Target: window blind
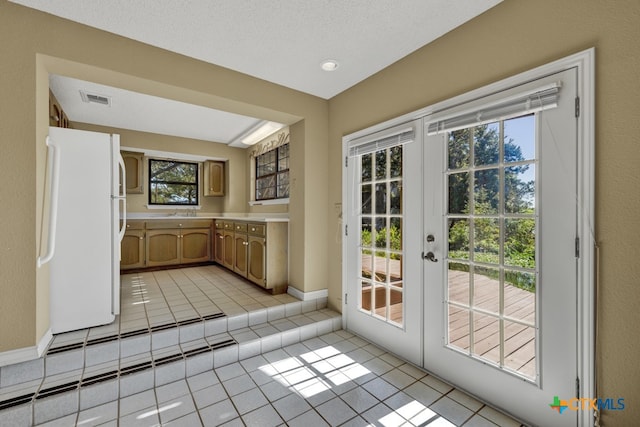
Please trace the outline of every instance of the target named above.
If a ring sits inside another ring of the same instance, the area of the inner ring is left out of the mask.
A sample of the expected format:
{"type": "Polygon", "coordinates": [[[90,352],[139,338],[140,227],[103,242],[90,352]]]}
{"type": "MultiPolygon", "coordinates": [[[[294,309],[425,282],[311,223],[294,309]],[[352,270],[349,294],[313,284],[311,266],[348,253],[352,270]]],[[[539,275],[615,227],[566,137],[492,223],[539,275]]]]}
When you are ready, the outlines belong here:
{"type": "Polygon", "coordinates": [[[349,142],[349,157],[355,157],[366,154],[408,143],[413,142],[415,138],[415,129],[413,124],[404,124],[355,139],[349,142]]]}
{"type": "Polygon", "coordinates": [[[436,120],[427,123],[427,135],[431,136],[440,133],[453,131],[515,117],[557,107],[558,98],[561,86],[559,82],[524,93],[518,94],[506,99],[504,98],[492,104],[491,103],[482,105],[455,113],[447,116],[442,116],[436,120]]]}

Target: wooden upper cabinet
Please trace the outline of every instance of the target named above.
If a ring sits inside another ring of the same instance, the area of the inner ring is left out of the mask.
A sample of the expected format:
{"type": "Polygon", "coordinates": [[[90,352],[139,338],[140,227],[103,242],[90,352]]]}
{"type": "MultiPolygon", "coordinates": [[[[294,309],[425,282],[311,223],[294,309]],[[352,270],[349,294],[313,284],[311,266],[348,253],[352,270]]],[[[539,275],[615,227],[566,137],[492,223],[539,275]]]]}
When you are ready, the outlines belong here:
{"type": "Polygon", "coordinates": [[[209,160],[204,162],[204,185],[203,196],[224,196],[225,192],[225,162],[221,161],[213,161],[209,160]]]}
{"type": "Polygon", "coordinates": [[[69,120],[67,116],[63,110],[60,104],[50,89],[49,91],[49,125],[54,127],[58,127],[69,128],[69,120]]]}
{"type": "Polygon", "coordinates": [[[144,154],[136,152],[126,152],[121,152],[125,164],[126,174],[126,194],[143,194],[144,192],[143,174],[144,166],[143,162],[144,154]]]}

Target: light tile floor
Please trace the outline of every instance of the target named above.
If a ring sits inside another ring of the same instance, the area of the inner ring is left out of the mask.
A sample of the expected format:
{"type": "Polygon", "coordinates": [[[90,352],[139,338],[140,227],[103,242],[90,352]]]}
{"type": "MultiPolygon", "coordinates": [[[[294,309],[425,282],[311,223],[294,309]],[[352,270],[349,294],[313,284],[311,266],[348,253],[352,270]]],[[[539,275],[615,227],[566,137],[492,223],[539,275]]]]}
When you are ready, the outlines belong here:
{"type": "Polygon", "coordinates": [[[41,426],[91,425],[122,426],[283,426],[420,426],[521,426],[517,422],[391,354],[346,331],[340,330],[181,380],[47,423],[41,426]]]}
{"type": "Polygon", "coordinates": [[[216,265],[188,268],[125,274],[121,275],[121,312],[116,321],[110,324],[56,335],[50,349],[110,336],[128,333],[171,323],[177,323],[197,318],[203,318],[221,313],[231,316],[298,301],[289,294],[272,295],[223,268],[216,265]]]}
{"type": "MultiPolygon", "coordinates": [[[[218,426],[363,426],[521,426],[512,419],[376,346],[346,331],[340,330],[247,359],[67,416],[42,425],[47,426],[97,425],[114,426],[218,426]]],[[[91,338],[200,317],[223,312],[228,315],[242,314],[298,300],[288,295],[271,295],[216,265],[184,269],[128,274],[122,276],[122,312],[117,326],[93,328],[83,332],[91,338]]],[[[242,340],[241,334],[251,331],[242,329],[234,332],[242,340]]],[[[67,338],[78,340],[72,332],[67,338]]]]}

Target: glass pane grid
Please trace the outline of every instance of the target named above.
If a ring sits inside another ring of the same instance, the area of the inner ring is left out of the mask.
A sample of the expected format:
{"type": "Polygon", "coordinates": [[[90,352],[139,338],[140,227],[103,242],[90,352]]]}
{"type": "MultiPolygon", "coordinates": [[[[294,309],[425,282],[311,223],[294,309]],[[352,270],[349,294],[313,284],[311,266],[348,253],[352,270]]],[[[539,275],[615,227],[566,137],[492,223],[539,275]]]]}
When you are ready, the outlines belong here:
{"type": "Polygon", "coordinates": [[[448,251],[447,305],[449,312],[448,345],[470,356],[528,378],[536,378],[536,297],[535,292],[537,279],[536,250],[535,140],[533,116],[518,118],[451,132],[448,143],[447,197],[448,251]]]}
{"type": "Polygon", "coordinates": [[[256,171],[255,190],[255,200],[261,200],[283,198],[288,198],[290,189],[289,182],[289,145],[285,144],[256,157],[255,164],[256,171]]]}
{"type": "Polygon", "coordinates": [[[360,279],[363,284],[358,309],[374,317],[399,327],[404,324],[404,312],[402,228],[402,146],[381,150],[374,153],[362,155],[360,159],[359,196],[360,239],[361,267],[360,279]]]}

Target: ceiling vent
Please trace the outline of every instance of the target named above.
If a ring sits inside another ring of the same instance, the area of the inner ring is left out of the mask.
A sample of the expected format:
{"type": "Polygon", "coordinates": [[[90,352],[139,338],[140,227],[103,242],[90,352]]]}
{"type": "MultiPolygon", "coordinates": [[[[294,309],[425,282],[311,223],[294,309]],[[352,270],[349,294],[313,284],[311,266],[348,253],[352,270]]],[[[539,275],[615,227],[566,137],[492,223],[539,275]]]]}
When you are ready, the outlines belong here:
{"type": "Polygon", "coordinates": [[[107,106],[111,106],[111,98],[107,96],[87,92],[83,90],[80,90],[80,94],[83,102],[88,103],[94,103],[107,106]]]}

